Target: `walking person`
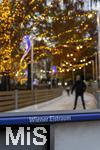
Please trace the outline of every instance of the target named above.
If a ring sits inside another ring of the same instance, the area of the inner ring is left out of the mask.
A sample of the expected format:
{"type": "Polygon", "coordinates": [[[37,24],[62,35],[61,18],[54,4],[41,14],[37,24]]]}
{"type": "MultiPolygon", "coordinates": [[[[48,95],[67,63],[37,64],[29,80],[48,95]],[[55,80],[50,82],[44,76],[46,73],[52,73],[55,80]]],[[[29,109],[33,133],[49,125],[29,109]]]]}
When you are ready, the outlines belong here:
{"type": "Polygon", "coordinates": [[[70,94],[70,86],[67,86],[66,89],[68,97],[70,94]]]}
{"type": "Polygon", "coordinates": [[[83,108],[86,109],[84,98],[84,93],[86,89],[86,85],[82,79],[81,79],[80,75],[77,75],[76,78],[76,80],[72,88],[72,91],[71,92],[72,94],[75,89],[75,97],[74,108],[72,109],[76,109],[77,102],[79,95],[81,97],[83,108]]]}

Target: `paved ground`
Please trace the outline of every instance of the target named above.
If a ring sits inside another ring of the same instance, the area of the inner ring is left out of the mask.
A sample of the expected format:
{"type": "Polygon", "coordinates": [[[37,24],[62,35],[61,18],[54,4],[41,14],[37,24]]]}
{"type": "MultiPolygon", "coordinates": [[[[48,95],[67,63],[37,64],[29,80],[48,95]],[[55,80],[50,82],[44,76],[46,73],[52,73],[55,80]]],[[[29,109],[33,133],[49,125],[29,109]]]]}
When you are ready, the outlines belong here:
{"type": "MultiPolygon", "coordinates": [[[[35,111],[48,111],[63,110],[71,110],[73,109],[74,99],[75,95],[74,94],[69,96],[68,97],[66,91],[64,91],[62,95],[62,96],[59,97],[52,100],[48,102],[45,102],[40,104],[34,105],[20,109],[13,111],[14,112],[27,112],[28,110],[28,112],[32,111],[30,112],[35,111]]],[[[84,98],[85,96],[86,109],[95,109],[96,107],[96,101],[95,97],[91,94],[89,93],[85,93],[85,94],[84,98]]],[[[77,110],[79,110],[83,109],[82,104],[80,98],[80,96],[78,100],[77,110]]]]}

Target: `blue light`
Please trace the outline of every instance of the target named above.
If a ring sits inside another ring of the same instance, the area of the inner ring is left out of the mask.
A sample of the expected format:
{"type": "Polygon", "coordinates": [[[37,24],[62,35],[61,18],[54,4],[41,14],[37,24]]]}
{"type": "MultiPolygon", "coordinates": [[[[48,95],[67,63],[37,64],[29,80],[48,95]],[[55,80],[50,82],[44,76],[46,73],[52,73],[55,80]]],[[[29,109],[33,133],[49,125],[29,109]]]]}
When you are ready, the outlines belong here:
{"type": "Polygon", "coordinates": [[[26,53],[28,53],[30,49],[31,45],[30,39],[28,35],[26,35],[25,37],[24,35],[23,41],[27,42],[26,43],[26,53]]]}
{"type": "Polygon", "coordinates": [[[57,67],[56,66],[52,66],[52,69],[55,74],[57,71],[57,67]]]}

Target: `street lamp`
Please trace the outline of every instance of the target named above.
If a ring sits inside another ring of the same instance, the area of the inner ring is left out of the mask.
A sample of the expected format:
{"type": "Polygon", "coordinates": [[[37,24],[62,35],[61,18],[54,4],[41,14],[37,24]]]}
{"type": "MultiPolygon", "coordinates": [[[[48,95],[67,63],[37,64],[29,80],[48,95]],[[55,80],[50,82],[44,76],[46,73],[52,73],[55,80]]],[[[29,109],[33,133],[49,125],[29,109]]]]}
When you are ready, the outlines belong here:
{"type": "Polygon", "coordinates": [[[29,52],[31,49],[31,90],[33,90],[33,61],[34,57],[33,59],[34,55],[33,51],[34,47],[34,40],[33,35],[31,38],[29,35],[25,35],[23,38],[23,46],[25,43],[25,51],[23,57],[22,55],[21,64],[22,62],[29,52]]]}
{"type": "Polygon", "coordinates": [[[33,70],[34,56],[34,45],[35,41],[41,41],[41,37],[36,37],[32,34],[30,37],[31,45],[31,90],[33,90],[33,70]]]}

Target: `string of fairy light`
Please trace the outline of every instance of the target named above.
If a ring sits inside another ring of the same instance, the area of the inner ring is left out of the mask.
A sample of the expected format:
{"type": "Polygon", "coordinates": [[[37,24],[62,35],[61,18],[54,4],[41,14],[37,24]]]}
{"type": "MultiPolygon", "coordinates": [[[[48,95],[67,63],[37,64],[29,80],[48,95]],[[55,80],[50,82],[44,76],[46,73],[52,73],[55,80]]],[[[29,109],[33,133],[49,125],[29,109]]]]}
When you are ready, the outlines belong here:
{"type": "MultiPolygon", "coordinates": [[[[32,17],[35,19],[33,20],[40,21],[40,18],[43,22],[43,20],[47,20],[48,23],[49,18],[52,22],[55,21],[63,21],[70,20],[74,18],[73,16],[69,17],[71,16],[65,16],[60,18],[56,17],[48,16],[50,17],[47,16],[46,18],[46,14],[42,14],[41,16],[36,16],[32,17]]],[[[96,13],[95,11],[91,11],[91,14],[90,12],[86,12],[83,14],[76,14],[75,17],[83,18],[84,17],[90,18],[94,15],[95,17],[96,13]]],[[[38,22],[37,21],[37,23],[38,23],[38,22]]]]}
{"type": "MultiPolygon", "coordinates": [[[[68,30],[67,30],[61,33],[60,33],[57,35],[50,36],[51,39],[55,39],[59,37],[64,35],[64,34],[73,32],[75,30],[79,28],[77,26],[72,29],[68,30]]],[[[95,14],[96,16],[96,12],[94,11],[90,12],[89,12],[83,15],[84,14],[81,15],[76,15],[77,18],[77,16],[79,17],[83,17],[88,16],[86,17],[90,19],[91,17],[92,19],[95,14]]],[[[83,31],[87,29],[88,28],[88,24],[86,24],[83,20],[82,23],[79,25],[83,27],[83,30],[83,31]],[[85,26],[83,26],[83,25],[84,25],[85,26]]],[[[48,34],[48,31],[45,31],[47,32],[38,36],[41,38],[45,38],[44,35],[45,34],[45,35],[48,34]]],[[[39,16],[41,17],[34,17],[34,19],[35,19],[39,21],[40,21],[41,18],[44,18],[45,21],[45,17],[39,16]],[[38,19],[36,19],[36,18],[37,18],[38,19]]],[[[69,18],[71,17],[64,17],[60,18],[60,20],[63,20],[64,22],[65,18],[69,18]]],[[[59,18],[56,17],[53,17],[52,18],[54,21],[55,19],[56,18],[56,20],[59,20],[59,18]]],[[[73,17],[71,18],[73,19],[75,16],[73,17]]]]}
{"type": "Polygon", "coordinates": [[[85,62],[84,60],[86,59],[83,59],[83,62],[84,63],[80,64],[74,65],[68,62],[65,62],[64,65],[63,63],[61,67],[58,66],[58,72],[63,73],[64,72],[75,71],[80,69],[80,70],[86,66],[90,65],[91,63],[92,65],[92,61],[89,61],[85,62]]]}
{"type": "MultiPolygon", "coordinates": [[[[60,17],[56,15],[54,16],[50,15],[49,10],[50,12],[50,7],[49,7],[45,5],[44,10],[38,15],[35,13],[39,11],[39,4],[44,3],[44,0],[38,0],[38,2],[34,1],[36,0],[30,0],[27,5],[28,6],[24,5],[23,1],[17,1],[12,3],[11,1],[7,0],[3,0],[0,4],[0,19],[1,23],[0,28],[0,41],[1,45],[0,52],[0,69],[3,73],[5,70],[12,70],[13,73],[15,71],[14,70],[19,68],[18,63],[22,55],[23,51],[21,51],[19,47],[20,43],[21,42],[24,35],[29,34],[32,32],[34,27],[38,28],[39,25],[43,22],[48,23],[49,20],[51,20],[51,24],[57,22],[61,22],[73,20],[75,17],[81,19],[85,17],[92,20],[96,15],[96,11],[91,11],[89,12],[87,11],[83,13],[78,12],[74,15],[72,17],[72,13],[69,9],[69,14],[65,16],[61,15],[63,16],[60,17]],[[26,26],[31,22],[33,22],[30,28],[26,26]],[[13,65],[13,62],[16,62],[16,65],[13,65]],[[20,33],[18,37],[17,36],[20,31],[20,33]],[[27,31],[25,29],[27,27],[27,31]],[[6,69],[5,68],[6,65],[6,69]]],[[[88,43],[94,41],[94,38],[90,37],[86,37],[81,39],[76,39],[72,36],[72,38],[65,41],[61,43],[60,42],[54,45],[54,48],[51,44],[55,41],[57,41],[61,38],[63,38],[69,34],[74,34],[72,32],[80,28],[74,25],[72,29],[68,29],[63,32],[57,33],[58,34],[53,33],[51,36],[48,30],[43,31],[43,32],[36,35],[46,43],[42,45],[44,46],[40,46],[34,47],[34,51],[36,55],[37,54],[35,59],[37,60],[37,61],[45,56],[48,57],[49,54],[46,52],[49,51],[51,56],[52,54],[53,56],[62,54],[63,48],[68,48],[72,44],[76,44],[76,49],[81,49],[80,45],[81,46],[83,46],[79,43],[86,42],[88,43]],[[46,45],[50,42],[51,46],[46,45]]],[[[80,32],[84,32],[86,31],[91,27],[89,27],[87,22],[86,21],[82,21],[79,27],[83,30],[80,32]]],[[[24,70],[27,66],[25,61],[25,65],[21,66],[24,70]]]]}
{"type": "Polygon", "coordinates": [[[94,56],[97,54],[95,53],[92,55],[88,57],[86,56],[85,58],[81,59],[80,59],[78,64],[75,64],[75,63],[77,60],[74,56],[74,54],[70,53],[72,54],[67,54],[67,58],[71,58],[71,61],[72,59],[74,63],[72,63],[71,62],[67,60],[67,61],[64,60],[61,64],[61,66],[57,66],[58,70],[59,73],[70,72],[71,71],[75,72],[77,70],[82,70],[82,68],[87,67],[92,64],[93,60],[94,62],[94,56]]]}
{"type": "MultiPolygon", "coordinates": [[[[52,39],[55,39],[60,37],[64,35],[72,32],[77,29],[78,29],[78,27],[74,27],[74,29],[64,31],[63,33],[59,33],[58,35],[54,36],[49,37],[52,39]]],[[[38,36],[42,39],[44,38],[45,40],[45,38],[48,33],[48,31],[45,33],[38,36]]],[[[85,31],[88,27],[88,25],[86,25],[83,27],[83,31],[85,31]]],[[[88,39],[87,37],[86,39],[88,39]]],[[[82,25],[83,25],[83,24],[82,23],[82,25]]],[[[78,40],[77,41],[78,43],[78,40]]]]}

